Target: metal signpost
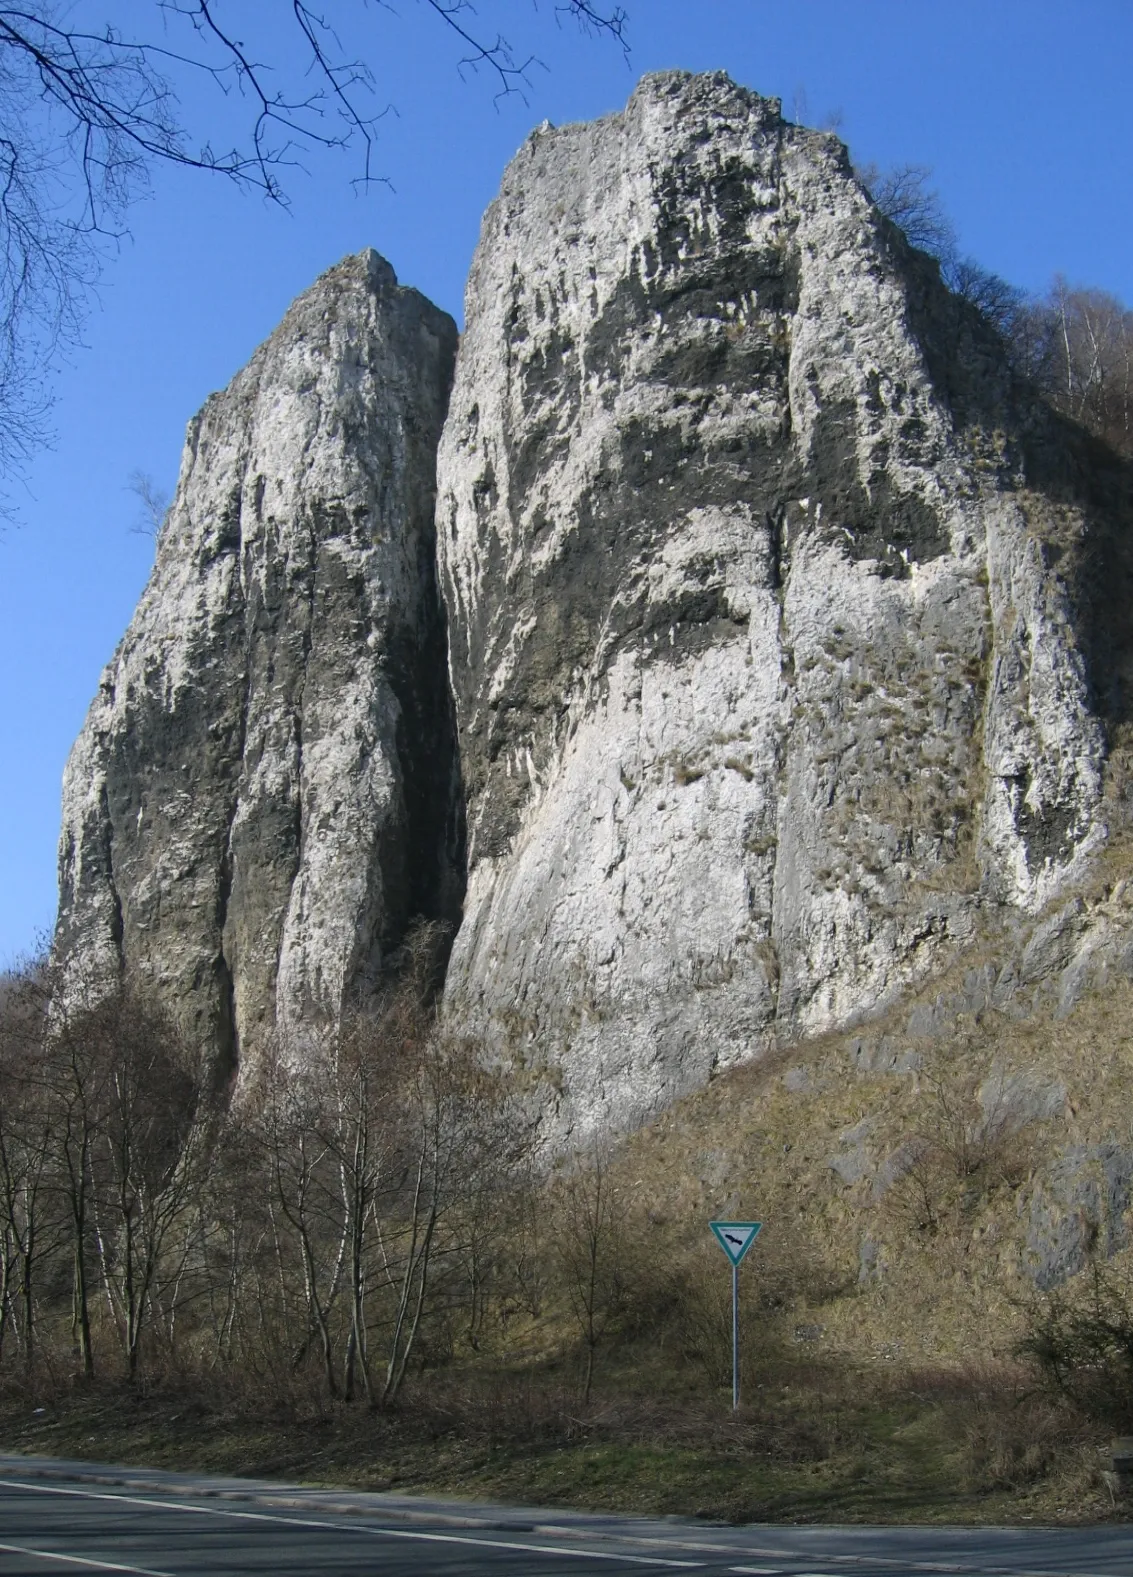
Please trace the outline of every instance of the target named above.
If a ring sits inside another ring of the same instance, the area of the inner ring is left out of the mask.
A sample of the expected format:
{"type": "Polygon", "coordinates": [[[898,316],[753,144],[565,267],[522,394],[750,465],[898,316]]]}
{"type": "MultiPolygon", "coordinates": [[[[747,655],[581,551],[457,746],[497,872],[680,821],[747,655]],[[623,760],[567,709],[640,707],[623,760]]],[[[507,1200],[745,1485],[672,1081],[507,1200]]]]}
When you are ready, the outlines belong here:
{"type": "Polygon", "coordinates": [[[761,1229],[761,1222],[710,1221],[710,1227],[730,1261],[732,1268],[732,1324],[733,1346],[733,1410],[738,1410],[740,1389],[739,1372],[738,1271],[738,1267],[752,1246],[761,1229]]]}

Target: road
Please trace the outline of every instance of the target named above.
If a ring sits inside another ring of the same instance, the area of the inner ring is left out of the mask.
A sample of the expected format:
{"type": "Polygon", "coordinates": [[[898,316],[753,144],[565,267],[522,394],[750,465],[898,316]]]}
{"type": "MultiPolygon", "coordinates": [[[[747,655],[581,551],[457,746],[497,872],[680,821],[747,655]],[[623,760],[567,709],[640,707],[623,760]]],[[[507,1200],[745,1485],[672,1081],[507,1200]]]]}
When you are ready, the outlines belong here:
{"type": "Polygon", "coordinates": [[[122,1573],[142,1577],[256,1577],[313,1577],[580,1577],[644,1577],[682,1571],[767,1577],[898,1577],[937,1573],[981,1577],[1133,1577],[1133,1528],[1050,1529],[892,1528],[756,1525],[736,1528],[676,1519],[660,1520],[510,1508],[405,1496],[340,1492],[238,1479],[217,1479],[16,1456],[0,1456],[0,1572],[6,1577],[43,1577],[50,1573],[122,1573]]]}

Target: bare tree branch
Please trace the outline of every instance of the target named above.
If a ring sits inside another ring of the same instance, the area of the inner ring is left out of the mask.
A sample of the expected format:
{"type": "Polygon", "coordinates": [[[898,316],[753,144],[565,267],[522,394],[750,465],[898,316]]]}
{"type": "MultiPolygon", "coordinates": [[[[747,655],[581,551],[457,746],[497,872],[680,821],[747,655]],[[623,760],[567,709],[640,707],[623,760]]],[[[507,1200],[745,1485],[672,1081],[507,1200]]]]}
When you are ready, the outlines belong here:
{"type": "Polygon", "coordinates": [[[161,490],[150,475],[140,470],[135,470],[128,480],[127,487],[136,497],[140,506],[137,522],[130,528],[134,534],[147,536],[156,540],[168,514],[170,500],[168,495],[161,490]]]}
{"type": "MultiPolygon", "coordinates": [[[[100,0],[79,0],[58,10],[51,0],[0,5],[0,475],[13,475],[49,435],[50,396],[45,376],[63,350],[76,344],[101,269],[124,233],[126,213],[158,164],[214,173],[286,207],[288,175],[309,151],[353,151],[360,159],[356,185],[386,181],[373,167],[378,125],[392,107],[380,97],[368,49],[342,38],[384,6],[359,7],[344,0],[288,0],[259,25],[257,43],[236,36],[225,0],[149,0],[137,9],[143,18],[128,35],[110,24],[85,22],[100,0]],[[177,86],[202,81],[216,90],[219,116],[200,127],[182,113],[177,86]],[[229,133],[217,134],[225,116],[247,104],[247,117],[229,133]],[[299,65],[288,68],[288,31],[299,47],[299,65]]],[[[519,59],[504,34],[482,30],[472,0],[423,0],[465,51],[457,66],[494,73],[500,97],[524,93],[535,55],[519,59]]],[[[596,0],[562,0],[554,14],[626,48],[626,13],[596,0]]]]}
{"type": "Polygon", "coordinates": [[[930,185],[931,172],[925,165],[907,164],[884,170],[873,164],[858,168],[858,178],[867,189],[878,209],[903,231],[910,244],[944,261],[956,255],[956,235],[939,195],[930,185]]]}

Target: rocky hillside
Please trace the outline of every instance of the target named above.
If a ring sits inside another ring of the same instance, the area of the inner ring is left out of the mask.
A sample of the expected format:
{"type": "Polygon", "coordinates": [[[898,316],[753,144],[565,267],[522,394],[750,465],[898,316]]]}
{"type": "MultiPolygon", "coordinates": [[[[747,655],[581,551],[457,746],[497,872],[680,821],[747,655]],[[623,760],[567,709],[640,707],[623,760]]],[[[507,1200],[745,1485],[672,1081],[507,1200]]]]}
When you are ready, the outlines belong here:
{"type": "Polygon", "coordinates": [[[249,1062],[277,1026],[290,1038],[371,986],[413,914],[462,917],[445,988],[449,1017],[532,1077],[558,1130],[639,1123],[725,1066],[883,1012],[1019,919],[1023,930],[1087,874],[1123,818],[1133,486],[1128,470],[1016,386],[997,338],[869,202],[836,138],[785,123],[777,105],[714,75],[647,77],[619,116],[532,134],[506,173],[474,258],[450,403],[454,327],[370,253],[341,264],[298,301],[270,342],[191,427],[181,481],[152,580],[72,755],[65,788],[60,945],[78,973],[137,971],[229,1066],[249,1062]]]}
{"type": "Polygon", "coordinates": [[[435,570],[433,515],[435,456],[457,349],[455,324],[416,292],[400,288],[388,264],[369,251],[334,267],[293,305],[279,328],[223,393],[213,396],[189,428],[176,497],[160,535],[154,571],[122,644],[107,668],[65,775],[58,940],[74,976],[100,987],[124,969],[135,973],[216,1056],[221,1073],[252,1061],[278,1023],[292,1038],[373,982],[411,916],[458,913],[462,876],[459,789],[435,570]]]}

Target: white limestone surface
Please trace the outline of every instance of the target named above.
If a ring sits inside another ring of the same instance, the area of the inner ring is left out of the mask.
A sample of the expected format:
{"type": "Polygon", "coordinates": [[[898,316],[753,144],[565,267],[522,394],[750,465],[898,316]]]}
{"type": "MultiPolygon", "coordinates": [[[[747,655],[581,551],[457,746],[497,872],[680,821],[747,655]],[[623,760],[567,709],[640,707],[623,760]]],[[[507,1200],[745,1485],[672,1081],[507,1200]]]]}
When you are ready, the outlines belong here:
{"type": "Polygon", "coordinates": [[[717,76],[647,77],[622,113],[588,125],[538,129],[517,154],[485,219],[467,290],[465,331],[438,465],[438,538],[469,827],[468,895],[445,990],[449,1014],[539,1077],[559,1135],[641,1121],[724,1065],[874,1012],[969,944],[982,905],[1041,906],[1100,840],[1104,736],[1072,641],[1073,600],[1041,546],[1050,519],[1072,543],[1083,512],[1029,487],[1015,390],[995,338],[870,204],[838,140],[785,123],[778,106],[717,76]]]}
{"type": "Polygon", "coordinates": [[[411,914],[450,909],[459,880],[448,841],[454,761],[433,550],[434,455],[451,378],[456,327],[417,293],[400,287],[387,263],[369,251],[343,261],[300,298],[252,361],[190,424],[176,496],[159,538],[154,572],[122,642],[109,665],[67,767],[64,788],[58,944],[75,983],[104,982],[126,973],[154,993],[229,1075],[238,1061],[247,1070],[278,1027],[337,1013],[352,992],[364,991],[411,914]]]}

